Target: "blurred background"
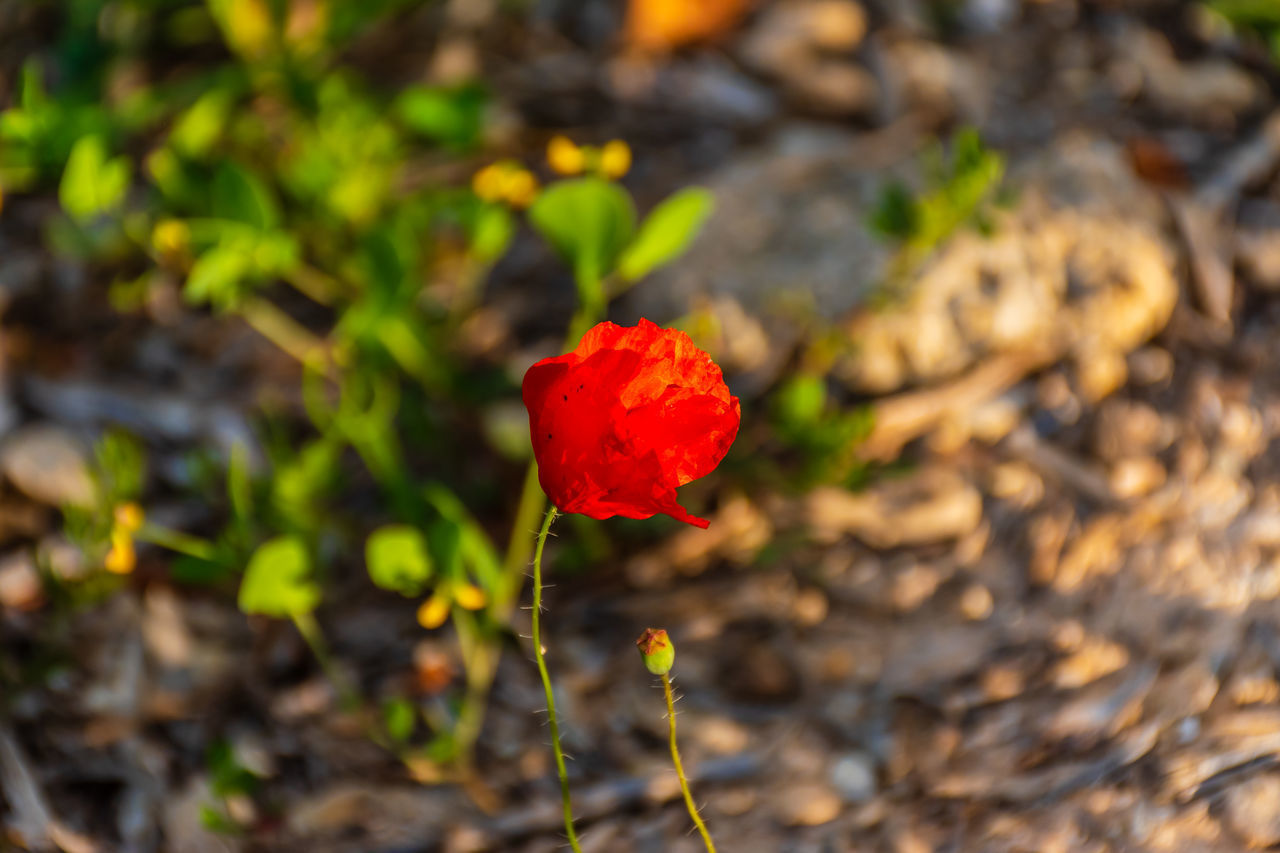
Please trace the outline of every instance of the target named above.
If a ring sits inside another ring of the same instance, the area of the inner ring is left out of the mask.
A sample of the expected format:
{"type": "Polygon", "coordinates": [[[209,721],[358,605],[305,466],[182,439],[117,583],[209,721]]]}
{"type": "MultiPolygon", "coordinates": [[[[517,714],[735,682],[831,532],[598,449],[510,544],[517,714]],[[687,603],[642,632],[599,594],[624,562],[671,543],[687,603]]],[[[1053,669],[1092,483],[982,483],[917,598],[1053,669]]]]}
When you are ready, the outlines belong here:
{"type": "Polygon", "coordinates": [[[1235,851],[1280,845],[1280,459],[1270,447],[1280,427],[1280,2],[1273,0],[363,0],[0,0],[0,849],[91,851],[550,851],[564,847],[540,685],[529,654],[526,571],[542,510],[518,383],[534,360],[567,350],[598,320],[681,327],[716,359],[743,405],[742,433],[720,469],[680,493],[706,532],[670,521],[561,519],[549,547],[546,637],[585,850],[697,852],[666,752],[663,700],[632,646],[645,626],[672,633],[685,766],[724,851],[1235,851]]]}

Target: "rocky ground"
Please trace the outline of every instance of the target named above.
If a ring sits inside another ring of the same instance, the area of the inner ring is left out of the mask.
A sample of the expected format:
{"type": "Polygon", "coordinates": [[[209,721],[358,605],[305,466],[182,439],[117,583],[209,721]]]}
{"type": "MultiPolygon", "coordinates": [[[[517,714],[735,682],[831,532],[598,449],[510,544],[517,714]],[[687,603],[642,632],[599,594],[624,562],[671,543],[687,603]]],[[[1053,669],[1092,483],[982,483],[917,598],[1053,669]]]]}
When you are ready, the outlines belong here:
{"type": "MultiPolygon", "coordinates": [[[[722,851],[1232,851],[1280,846],[1280,425],[1280,119],[1275,118],[1277,73],[1256,46],[1207,29],[1190,5],[1173,3],[969,2],[945,36],[926,26],[925,4],[795,0],[754,12],[725,43],[656,60],[604,49],[614,19],[550,3],[548,16],[574,39],[530,38],[529,55],[493,69],[514,108],[533,126],[602,123],[637,144],[637,184],[699,182],[715,190],[720,209],[689,258],[625,299],[615,319],[715,316],[716,354],[744,399],[758,397],[796,359],[796,342],[816,318],[848,333],[857,344],[834,368],[840,394],[877,414],[863,456],[907,463],[864,489],[720,494],[709,531],[688,530],[551,589],[547,632],[587,851],[697,851],[665,754],[663,699],[637,661],[631,640],[658,623],[675,637],[684,759],[722,851]],[[868,309],[890,253],[864,223],[887,176],[918,180],[923,141],[963,122],[1007,155],[1015,197],[989,237],[962,232],[927,261],[906,297],[868,309]]],[[[481,748],[480,780],[467,787],[416,781],[345,716],[289,625],[248,625],[229,601],[173,588],[157,566],[125,594],[77,615],[63,630],[87,652],[83,667],[18,700],[0,732],[0,789],[19,834],[47,825],[63,850],[547,851],[564,848],[536,671],[517,648],[504,657],[481,748]],[[212,731],[228,733],[241,762],[265,779],[261,794],[230,804],[258,829],[247,839],[209,833],[198,816],[212,794],[202,758],[212,731]]],[[[9,540],[42,534],[58,496],[80,487],[63,459],[66,431],[110,417],[179,441],[229,441],[245,427],[238,398],[153,396],[99,382],[48,382],[34,369],[11,376],[7,420],[23,425],[0,450],[6,480],[0,524],[9,540]]],[[[449,651],[356,582],[321,613],[340,664],[372,691],[429,672],[449,651]]],[[[0,641],[28,643],[34,621],[31,566],[14,550],[0,560],[0,641]]],[[[520,254],[498,271],[493,305],[532,331],[520,254]]],[[[223,362],[261,364],[262,348],[220,328],[223,362]]],[[[5,333],[46,358],[57,345],[16,316],[5,333]]],[[[0,278],[11,293],[23,283],[20,252],[0,261],[0,278]]],[[[575,532],[564,522],[549,559],[575,532]]]]}

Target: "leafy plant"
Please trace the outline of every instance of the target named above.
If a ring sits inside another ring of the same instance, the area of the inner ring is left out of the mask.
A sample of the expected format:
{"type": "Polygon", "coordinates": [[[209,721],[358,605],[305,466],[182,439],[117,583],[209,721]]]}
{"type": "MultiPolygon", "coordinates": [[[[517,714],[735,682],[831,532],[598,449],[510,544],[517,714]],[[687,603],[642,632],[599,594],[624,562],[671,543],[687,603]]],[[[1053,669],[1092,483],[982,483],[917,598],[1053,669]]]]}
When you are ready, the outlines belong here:
{"type": "Polygon", "coordinates": [[[917,193],[900,182],[889,183],[884,189],[867,222],[874,232],[898,245],[898,253],[890,265],[889,284],[896,284],[908,277],[925,258],[960,229],[971,227],[988,234],[993,227],[991,216],[994,206],[1002,201],[1001,184],[1005,169],[1004,158],[984,145],[976,130],[969,128],[956,134],[947,153],[937,144],[924,153],[925,187],[917,193]]]}

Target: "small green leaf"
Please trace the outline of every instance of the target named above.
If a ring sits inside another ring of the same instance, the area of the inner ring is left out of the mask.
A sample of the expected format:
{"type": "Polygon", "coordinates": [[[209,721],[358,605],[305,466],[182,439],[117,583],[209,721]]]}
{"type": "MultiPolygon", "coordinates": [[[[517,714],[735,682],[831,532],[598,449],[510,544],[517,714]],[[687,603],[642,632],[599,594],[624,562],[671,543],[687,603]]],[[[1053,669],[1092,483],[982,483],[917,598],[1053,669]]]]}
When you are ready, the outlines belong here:
{"type": "Polygon", "coordinates": [[[476,214],[471,224],[470,237],[470,251],[473,257],[483,263],[495,263],[507,249],[515,233],[515,222],[509,211],[505,207],[495,204],[483,204],[476,214]]]}
{"type": "Polygon", "coordinates": [[[173,148],[188,157],[203,158],[209,153],[223,132],[233,104],[233,95],[226,89],[215,89],[204,94],[177,119],[168,139],[173,148]]]}
{"type": "Polygon", "coordinates": [[[579,291],[579,297],[585,304],[602,305],[604,301],[602,278],[611,271],[620,252],[631,242],[635,227],[635,212],[630,196],[615,184],[592,177],[558,182],[543,192],[528,211],[531,224],[573,268],[579,291]]]}
{"type": "Polygon", "coordinates": [[[210,303],[223,310],[235,305],[240,295],[238,286],[247,273],[250,260],[234,246],[216,246],[201,254],[193,264],[184,289],[184,297],[193,304],[210,303]]]}
{"type": "Polygon", "coordinates": [[[231,449],[227,469],[227,489],[229,501],[233,516],[238,523],[248,524],[252,518],[253,503],[252,484],[248,447],[242,442],[236,440],[231,449]]]}
{"type": "Polygon", "coordinates": [[[417,714],[414,704],[406,699],[398,697],[388,700],[382,707],[383,722],[387,733],[395,743],[402,744],[407,742],[412,735],[416,724],[417,714]]]}
{"type": "Polygon", "coordinates": [[[686,251],[714,208],[714,198],[708,190],[692,186],[673,194],[658,205],[643,222],[635,239],[624,251],[618,263],[618,273],[628,281],[638,280],[653,270],[670,263],[686,251]]]}
{"type": "Polygon", "coordinates": [[[395,112],[407,127],[428,138],[457,149],[465,149],[475,144],[480,134],[486,97],[482,88],[472,85],[444,88],[414,87],[404,92],[395,104],[395,112]]]}
{"type": "Polygon", "coordinates": [[[246,613],[282,618],[298,616],[311,612],[319,603],[321,596],[320,589],[313,579],[310,555],[300,538],[293,536],[282,536],[270,540],[259,546],[252,556],[241,583],[238,602],[241,610],[246,613]]]}
{"type": "Polygon", "coordinates": [[[91,135],[80,138],[72,149],[63,174],[59,190],[59,199],[65,211],[76,220],[83,221],[118,208],[123,200],[130,179],[131,169],[129,160],[123,156],[109,160],[106,144],[100,136],[91,135]]]}
{"type": "Polygon", "coordinates": [[[425,539],[417,529],[407,525],[388,525],[375,530],[366,541],[366,562],[371,579],[378,587],[400,593],[408,598],[422,594],[432,575],[432,563],[425,539]]]}
{"type": "Polygon", "coordinates": [[[802,374],[789,379],[779,390],[775,398],[776,412],[782,425],[793,429],[814,425],[821,417],[826,405],[826,384],[821,376],[802,374]]]}
{"type": "Polygon", "coordinates": [[[920,214],[917,201],[905,185],[899,182],[892,182],[881,191],[880,197],[869,219],[871,229],[885,238],[901,240],[907,240],[918,231],[920,214]]]}
{"type": "Polygon", "coordinates": [[[279,222],[279,214],[275,200],[265,183],[251,171],[231,161],[225,161],[219,167],[213,179],[211,204],[213,217],[242,222],[263,230],[274,227],[279,222]]]}

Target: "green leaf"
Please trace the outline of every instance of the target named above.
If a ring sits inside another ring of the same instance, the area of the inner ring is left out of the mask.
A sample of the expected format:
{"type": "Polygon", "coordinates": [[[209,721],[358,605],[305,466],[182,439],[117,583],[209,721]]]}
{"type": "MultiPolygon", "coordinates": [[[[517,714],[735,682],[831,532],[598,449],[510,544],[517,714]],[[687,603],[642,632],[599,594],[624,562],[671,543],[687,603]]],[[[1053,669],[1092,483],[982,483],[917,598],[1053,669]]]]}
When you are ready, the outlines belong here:
{"type": "Polygon", "coordinates": [[[900,182],[892,182],[883,189],[869,220],[869,224],[872,230],[885,238],[903,240],[911,238],[919,229],[920,214],[917,201],[908,188],[900,182]]]}
{"type": "Polygon", "coordinates": [[[532,225],[573,268],[581,300],[586,304],[602,306],[605,301],[601,281],[611,270],[620,253],[631,241],[635,226],[634,206],[629,195],[613,183],[592,177],[559,182],[546,189],[529,209],[529,218],[532,225]]]}
{"type": "Polygon", "coordinates": [[[231,308],[240,297],[238,285],[247,273],[250,260],[234,246],[215,246],[199,256],[193,264],[184,289],[184,297],[190,302],[197,304],[208,302],[221,309],[231,308]]]}
{"type": "Polygon", "coordinates": [[[339,464],[340,448],[336,440],[321,438],[306,445],[294,456],[276,466],[271,485],[271,500],[276,511],[296,529],[313,529],[324,522],[322,502],[331,489],[339,464]]]}
{"type": "Polygon", "coordinates": [[[618,273],[628,281],[638,280],[653,270],[670,263],[684,253],[697,235],[714,208],[714,196],[707,190],[695,186],[673,194],[658,205],[643,222],[635,239],[624,251],[618,263],[618,273]]]}
{"type": "Polygon", "coordinates": [[[124,157],[109,159],[105,141],[99,135],[81,137],[73,147],[62,176],[59,192],[60,201],[64,209],[74,220],[83,221],[118,208],[123,200],[130,179],[131,169],[129,160],[124,157]]]}
{"type": "Polygon", "coordinates": [[[201,158],[206,156],[220,137],[226,125],[234,100],[231,92],[225,89],[214,89],[200,97],[175,123],[168,139],[173,148],[188,157],[201,158]]]}
{"type": "Polygon", "coordinates": [[[477,212],[471,224],[470,237],[470,251],[473,257],[483,263],[495,263],[507,249],[515,233],[516,224],[510,212],[503,206],[485,203],[477,212]]]}
{"type": "Polygon", "coordinates": [[[252,516],[253,504],[252,481],[250,467],[249,450],[243,442],[237,441],[232,446],[227,465],[227,492],[233,517],[239,524],[248,524],[252,516]]]}
{"type": "Polygon", "coordinates": [[[424,591],[432,575],[432,563],[425,539],[419,530],[407,525],[388,525],[375,530],[366,541],[366,560],[369,574],[374,584],[381,588],[396,592],[408,597],[415,597],[424,591]]]}
{"type": "Polygon", "coordinates": [[[486,98],[484,90],[472,84],[463,87],[441,88],[414,87],[404,92],[395,104],[395,112],[407,127],[428,138],[457,149],[463,149],[474,146],[480,135],[486,98]]]}
{"type": "Polygon", "coordinates": [[[387,733],[395,743],[402,744],[408,741],[412,735],[416,724],[417,714],[414,704],[408,700],[400,697],[396,697],[385,702],[382,708],[383,722],[387,733]]]}
{"type": "Polygon", "coordinates": [[[253,172],[231,161],[225,161],[219,167],[213,179],[211,204],[214,217],[242,222],[263,230],[274,227],[279,222],[279,214],[275,200],[266,184],[253,172]]]}
{"type": "Polygon", "coordinates": [[[779,390],[775,398],[776,413],[782,425],[794,429],[814,425],[821,417],[826,405],[826,387],[824,379],[820,376],[802,374],[789,379],[779,390]]]}
{"type": "Polygon", "coordinates": [[[252,556],[241,583],[238,602],[241,610],[246,613],[282,618],[304,615],[314,610],[321,598],[320,589],[313,579],[310,555],[300,538],[293,536],[282,536],[270,540],[259,546],[252,556]]]}

